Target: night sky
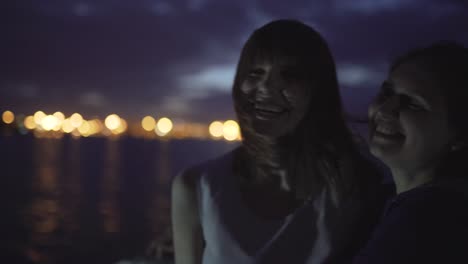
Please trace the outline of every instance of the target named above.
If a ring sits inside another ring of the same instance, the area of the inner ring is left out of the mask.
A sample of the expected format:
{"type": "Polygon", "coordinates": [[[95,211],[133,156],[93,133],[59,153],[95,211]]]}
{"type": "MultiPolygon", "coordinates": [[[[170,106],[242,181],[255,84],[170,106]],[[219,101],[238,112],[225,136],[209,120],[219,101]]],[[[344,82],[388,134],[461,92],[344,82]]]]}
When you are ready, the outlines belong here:
{"type": "Polygon", "coordinates": [[[114,113],[135,122],[145,115],[157,117],[166,116],[191,121],[203,122],[234,117],[230,92],[235,68],[242,45],[252,31],[265,23],[277,18],[295,18],[315,27],[328,41],[337,62],[343,99],[348,111],[361,116],[385,75],[389,62],[397,55],[411,48],[446,39],[468,44],[468,0],[311,0],[307,1],[251,0],[105,0],[85,1],[63,0],[2,0],[0,4],[0,111],[9,109],[17,113],[31,114],[38,109],[50,113],[61,111],[68,115],[79,111],[85,118],[98,117],[104,118],[107,114],[114,113]]]}

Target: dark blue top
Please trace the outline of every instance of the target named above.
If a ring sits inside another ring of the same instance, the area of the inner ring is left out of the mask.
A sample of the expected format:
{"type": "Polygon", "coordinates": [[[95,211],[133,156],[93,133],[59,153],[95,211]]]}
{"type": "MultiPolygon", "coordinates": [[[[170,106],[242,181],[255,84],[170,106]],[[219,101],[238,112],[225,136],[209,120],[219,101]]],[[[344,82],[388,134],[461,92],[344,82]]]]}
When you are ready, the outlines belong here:
{"type": "Polygon", "coordinates": [[[375,230],[370,240],[354,260],[354,264],[369,263],[451,263],[468,263],[468,197],[456,188],[432,184],[416,188],[400,194],[390,201],[380,223],[375,230]]]}

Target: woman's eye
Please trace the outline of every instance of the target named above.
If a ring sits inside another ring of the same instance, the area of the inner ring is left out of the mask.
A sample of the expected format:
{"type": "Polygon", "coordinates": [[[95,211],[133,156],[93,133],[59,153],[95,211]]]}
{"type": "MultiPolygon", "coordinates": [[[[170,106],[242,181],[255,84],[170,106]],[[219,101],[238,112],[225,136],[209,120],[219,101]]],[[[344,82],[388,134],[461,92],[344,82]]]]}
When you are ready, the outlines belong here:
{"type": "Polygon", "coordinates": [[[264,75],[265,71],[261,69],[252,69],[254,70],[250,70],[247,75],[247,78],[251,80],[255,80],[260,78],[264,75]]]}
{"type": "Polygon", "coordinates": [[[419,104],[410,102],[410,103],[407,104],[407,107],[410,109],[420,111],[425,109],[420,105],[419,104]]]}
{"type": "Polygon", "coordinates": [[[402,102],[402,105],[407,108],[413,110],[417,111],[421,111],[425,109],[421,104],[417,102],[413,99],[407,96],[404,96],[404,94],[401,98],[402,102]]]}

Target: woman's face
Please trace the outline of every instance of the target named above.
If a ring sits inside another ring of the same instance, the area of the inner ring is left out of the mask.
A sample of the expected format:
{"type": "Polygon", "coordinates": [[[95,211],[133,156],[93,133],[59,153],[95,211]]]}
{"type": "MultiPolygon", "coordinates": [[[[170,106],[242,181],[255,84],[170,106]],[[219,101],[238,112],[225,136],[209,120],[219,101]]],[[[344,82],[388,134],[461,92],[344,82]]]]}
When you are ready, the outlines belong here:
{"type": "Polygon", "coordinates": [[[251,65],[244,80],[242,82],[240,88],[242,94],[248,101],[249,105],[247,113],[254,129],[258,133],[275,138],[291,132],[296,128],[306,114],[309,106],[311,81],[307,73],[306,67],[301,67],[297,60],[293,58],[284,58],[273,62],[266,60],[258,60],[251,65]]]}
{"type": "Polygon", "coordinates": [[[414,62],[409,61],[400,65],[391,73],[383,84],[381,90],[369,109],[370,128],[370,146],[371,152],[385,163],[392,169],[401,169],[412,172],[433,168],[444,154],[446,154],[452,141],[454,134],[448,123],[447,105],[442,93],[430,73],[424,71],[414,62]]]}

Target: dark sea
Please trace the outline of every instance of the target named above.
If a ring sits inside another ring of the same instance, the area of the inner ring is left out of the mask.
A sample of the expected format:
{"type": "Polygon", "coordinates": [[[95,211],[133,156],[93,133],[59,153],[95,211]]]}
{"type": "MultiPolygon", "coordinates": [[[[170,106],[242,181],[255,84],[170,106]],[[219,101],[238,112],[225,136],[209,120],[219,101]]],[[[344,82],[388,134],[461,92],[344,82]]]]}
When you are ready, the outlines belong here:
{"type": "Polygon", "coordinates": [[[21,135],[0,136],[0,178],[1,188],[0,205],[1,263],[131,263],[124,260],[140,263],[144,260],[153,260],[147,263],[171,263],[170,189],[171,179],[184,168],[220,155],[234,148],[237,144],[224,141],[194,140],[150,140],[122,137],[118,139],[100,138],[74,138],[67,136],[60,139],[36,138],[29,134],[21,135]]]}

